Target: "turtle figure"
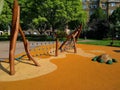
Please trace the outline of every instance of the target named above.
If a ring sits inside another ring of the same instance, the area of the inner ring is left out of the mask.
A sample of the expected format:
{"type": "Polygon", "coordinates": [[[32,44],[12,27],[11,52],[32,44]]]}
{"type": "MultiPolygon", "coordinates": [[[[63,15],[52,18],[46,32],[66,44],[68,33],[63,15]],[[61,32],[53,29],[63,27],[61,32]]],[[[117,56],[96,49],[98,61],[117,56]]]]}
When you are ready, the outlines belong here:
{"type": "Polygon", "coordinates": [[[112,58],[111,57],[109,54],[102,54],[98,56],[96,56],[91,60],[93,61],[97,61],[101,63],[112,64],[113,62],[117,62],[117,60],[112,58]]]}

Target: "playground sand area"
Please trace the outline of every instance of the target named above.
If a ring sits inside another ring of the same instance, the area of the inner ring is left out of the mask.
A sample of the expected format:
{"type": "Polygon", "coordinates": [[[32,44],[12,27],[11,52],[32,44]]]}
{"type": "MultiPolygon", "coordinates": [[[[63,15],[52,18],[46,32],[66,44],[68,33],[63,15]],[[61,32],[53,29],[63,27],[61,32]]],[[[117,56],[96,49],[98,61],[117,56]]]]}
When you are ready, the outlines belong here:
{"type": "MultiPolygon", "coordinates": [[[[56,58],[55,56],[47,57],[43,58],[45,57],[40,58],[38,57],[33,57],[39,62],[40,66],[39,67],[34,65],[32,61],[26,60],[15,61],[15,68],[16,72],[15,75],[11,76],[7,73],[9,73],[9,64],[4,62],[1,62],[0,65],[0,90],[17,90],[15,89],[22,90],[48,90],[74,90],[72,89],[81,90],[97,90],[95,89],[102,90],[107,90],[105,89],[112,90],[119,90],[120,88],[120,65],[119,61],[120,57],[120,48],[118,47],[100,46],[92,45],[78,44],[77,46],[77,50],[78,49],[76,54],[74,54],[72,50],[67,52],[62,52],[64,53],[59,52],[59,54],[56,58]],[[101,54],[103,54],[106,53],[110,55],[111,57],[115,58],[118,62],[110,65],[103,63],[93,62],[92,59],[94,57],[101,54]]],[[[18,56],[20,55],[22,54],[18,54],[18,56]]]]}

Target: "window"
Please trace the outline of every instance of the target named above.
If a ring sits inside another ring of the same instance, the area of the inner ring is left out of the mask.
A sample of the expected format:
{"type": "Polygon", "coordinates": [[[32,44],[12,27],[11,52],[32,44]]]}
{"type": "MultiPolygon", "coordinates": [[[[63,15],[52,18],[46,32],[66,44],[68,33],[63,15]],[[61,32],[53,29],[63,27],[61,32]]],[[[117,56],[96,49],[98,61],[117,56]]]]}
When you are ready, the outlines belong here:
{"type": "Polygon", "coordinates": [[[102,3],[102,8],[106,8],[106,4],[104,3],[102,3]]]}
{"type": "Polygon", "coordinates": [[[94,8],[97,8],[97,5],[93,5],[94,8]]]}
{"type": "Polygon", "coordinates": [[[90,8],[97,8],[97,5],[90,5],[90,8]]]}
{"type": "Polygon", "coordinates": [[[92,4],[91,6],[90,4],[90,8],[93,8],[92,4]]]}
{"type": "Polygon", "coordinates": [[[115,5],[115,3],[111,3],[111,6],[114,7],[115,5]]]}

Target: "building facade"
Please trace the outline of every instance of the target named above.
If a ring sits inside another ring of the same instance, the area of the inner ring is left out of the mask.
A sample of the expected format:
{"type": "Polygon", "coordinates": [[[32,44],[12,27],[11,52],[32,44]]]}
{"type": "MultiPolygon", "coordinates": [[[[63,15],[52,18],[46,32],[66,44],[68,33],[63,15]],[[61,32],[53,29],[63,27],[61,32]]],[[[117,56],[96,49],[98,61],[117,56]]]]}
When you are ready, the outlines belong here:
{"type": "Polygon", "coordinates": [[[118,7],[120,7],[120,0],[82,0],[83,8],[86,12],[87,12],[88,16],[92,15],[97,8],[100,7],[101,7],[108,16],[111,15],[114,10],[118,7]]]}

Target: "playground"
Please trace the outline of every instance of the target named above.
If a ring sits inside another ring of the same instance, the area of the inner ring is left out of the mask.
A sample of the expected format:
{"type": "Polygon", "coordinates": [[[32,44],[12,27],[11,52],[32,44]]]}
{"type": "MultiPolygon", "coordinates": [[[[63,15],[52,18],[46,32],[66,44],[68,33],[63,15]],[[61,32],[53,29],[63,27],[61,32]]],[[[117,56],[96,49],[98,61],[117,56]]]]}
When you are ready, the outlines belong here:
{"type": "MultiPolygon", "coordinates": [[[[72,53],[63,53],[58,55],[58,57],[50,57],[38,59],[36,58],[39,63],[40,63],[40,67],[34,66],[34,64],[32,64],[32,61],[28,63],[22,63],[27,61],[23,60],[23,62],[18,62],[17,60],[15,65],[16,71],[15,75],[9,75],[1,66],[8,67],[6,63],[5,62],[1,62],[0,71],[0,90],[16,90],[14,89],[23,90],[34,90],[32,89],[41,90],[54,90],[58,89],[63,90],[74,90],[72,89],[81,90],[97,90],[95,89],[102,90],[107,90],[105,89],[112,90],[119,90],[120,88],[119,84],[120,82],[120,78],[119,80],[120,74],[120,65],[119,60],[120,56],[119,57],[120,52],[120,48],[119,47],[99,46],[93,45],[77,44],[77,52],[75,55],[72,51],[72,53]],[[110,65],[109,64],[94,62],[92,60],[93,57],[97,55],[104,54],[102,53],[107,53],[119,61],[117,62],[110,65]]],[[[4,41],[4,46],[6,46],[7,46],[8,42],[5,42],[4,41]]],[[[22,46],[22,42],[16,42],[21,46],[22,46]]],[[[19,53],[20,49],[22,51],[19,46],[19,50],[17,51],[16,49],[16,53],[19,53]]],[[[2,44],[0,44],[0,47],[2,47],[2,44]]]]}
{"type": "Polygon", "coordinates": [[[120,73],[120,64],[119,62],[120,56],[119,57],[120,52],[120,47],[100,46],[95,45],[79,44],[77,42],[79,37],[82,30],[82,24],[81,24],[72,32],[68,35],[66,35],[66,40],[65,40],[61,42],[57,37],[57,34],[55,34],[55,38],[56,38],[54,41],[28,41],[25,36],[23,32],[22,28],[20,24],[20,7],[17,1],[18,0],[14,0],[12,22],[12,29],[10,37],[10,41],[8,41],[0,42],[0,90],[54,90],[74,90],[72,89],[79,90],[107,90],[105,89],[112,90],[119,90],[120,88],[119,83],[120,85],[120,79],[119,81],[120,73]],[[22,41],[17,41],[18,33],[22,36],[22,41]]]}

